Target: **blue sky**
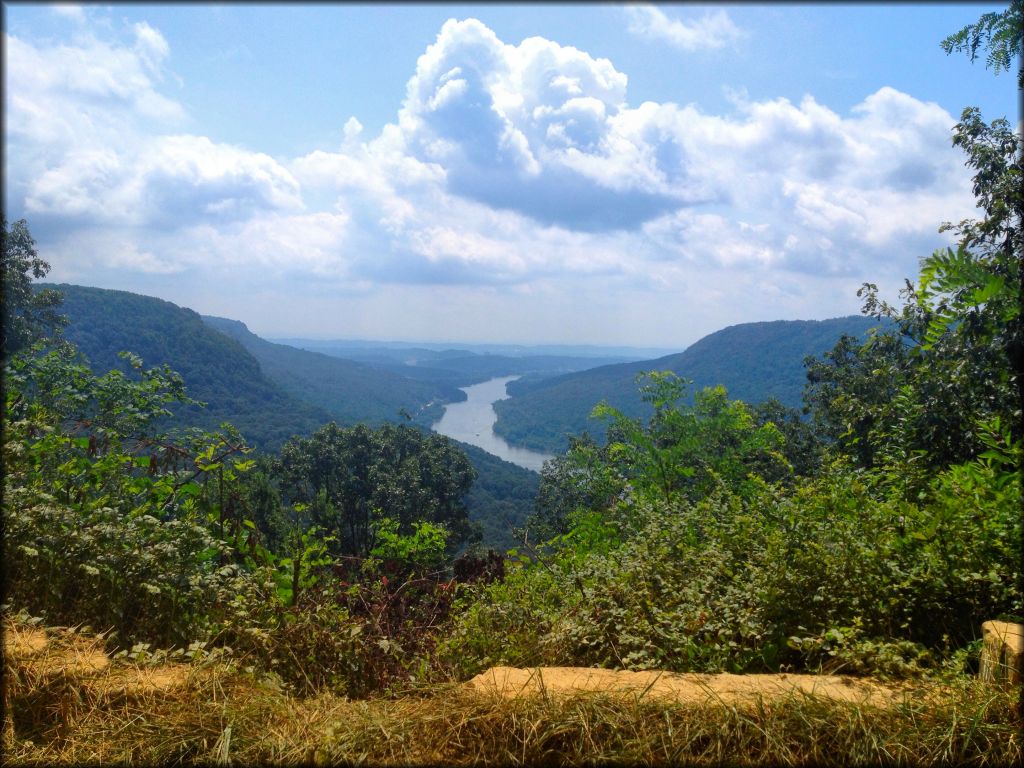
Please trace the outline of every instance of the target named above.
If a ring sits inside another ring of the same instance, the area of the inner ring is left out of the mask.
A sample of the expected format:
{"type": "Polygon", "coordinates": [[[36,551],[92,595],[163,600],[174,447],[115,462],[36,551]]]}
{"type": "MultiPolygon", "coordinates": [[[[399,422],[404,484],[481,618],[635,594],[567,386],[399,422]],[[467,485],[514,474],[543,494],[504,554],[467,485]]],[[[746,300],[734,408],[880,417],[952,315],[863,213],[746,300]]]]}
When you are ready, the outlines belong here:
{"type": "Polygon", "coordinates": [[[55,280],[136,291],[245,322],[260,335],[512,343],[597,343],[680,348],[723,326],[757,320],[826,318],[859,311],[856,288],[871,280],[892,298],[922,256],[949,242],[937,226],[974,215],[969,174],[948,133],[965,105],[978,105],[986,118],[1017,116],[1014,78],[941,52],[939,40],[1000,4],[509,5],[5,5],[5,202],[8,219],[26,217],[55,280]]]}

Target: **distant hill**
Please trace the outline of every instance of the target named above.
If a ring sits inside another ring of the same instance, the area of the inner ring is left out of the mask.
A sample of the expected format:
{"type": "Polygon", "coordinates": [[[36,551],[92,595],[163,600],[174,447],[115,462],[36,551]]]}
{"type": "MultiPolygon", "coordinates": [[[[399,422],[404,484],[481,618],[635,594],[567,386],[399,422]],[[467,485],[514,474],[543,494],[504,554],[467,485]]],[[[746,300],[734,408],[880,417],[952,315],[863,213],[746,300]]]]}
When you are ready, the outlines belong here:
{"type": "Polygon", "coordinates": [[[292,435],[310,433],[332,418],[326,410],[292,396],[264,375],[259,363],[241,344],[205,324],[196,312],[156,298],[120,291],[63,284],[41,286],[61,290],[65,298],[60,310],[70,321],[63,335],[77,346],[98,374],[115,368],[127,372],[131,369],[117,354],[127,350],[141,357],[146,367],[166,364],[183,376],[189,396],[208,404],[203,408],[171,405],[175,424],[214,429],[226,420],[238,428],[250,443],[266,450],[274,450],[292,435]]]}
{"type": "Polygon", "coordinates": [[[268,341],[250,332],[243,322],[204,315],[203,320],[212,327],[238,341],[259,363],[267,377],[292,395],[329,412],[334,419],[343,424],[366,423],[377,426],[387,421],[396,422],[404,420],[403,410],[418,424],[427,427],[441,417],[444,403],[465,400],[465,394],[446,380],[423,381],[415,380],[398,372],[268,341]]]}
{"type": "Polygon", "coordinates": [[[396,344],[372,346],[368,343],[315,341],[298,339],[284,341],[291,347],[298,347],[338,358],[359,362],[406,377],[426,382],[444,383],[457,387],[465,387],[497,377],[527,374],[536,377],[548,377],[641,358],[609,352],[603,355],[595,354],[594,348],[582,348],[589,353],[585,355],[556,354],[543,347],[537,348],[543,354],[528,354],[536,348],[524,348],[510,354],[488,351],[475,351],[469,347],[487,349],[479,345],[469,345],[465,348],[433,348],[396,344]]]}
{"type": "Polygon", "coordinates": [[[351,356],[354,352],[395,353],[411,350],[443,353],[454,350],[458,354],[494,355],[510,357],[561,357],[605,359],[616,358],[621,361],[649,359],[673,352],[670,348],[555,344],[540,344],[532,345],[491,343],[487,344],[463,342],[416,342],[334,339],[316,339],[285,337],[267,337],[270,341],[300,348],[359,359],[351,356]]]}
{"type": "Polygon", "coordinates": [[[787,406],[800,407],[805,379],[804,358],[810,355],[818,356],[831,349],[842,334],[861,336],[878,323],[873,318],[850,316],[822,321],[781,321],[750,323],[731,326],[704,337],[683,352],[651,360],[600,367],[563,376],[538,380],[522,379],[507,386],[511,398],[494,403],[499,417],[494,430],[512,444],[553,453],[566,450],[569,435],[603,434],[603,425],[588,419],[593,407],[603,400],[634,417],[648,414],[647,406],[640,401],[634,380],[639,372],[668,370],[693,381],[691,393],[707,386],[725,385],[730,397],[755,404],[774,397],[787,406]]]}
{"type": "MultiPolygon", "coordinates": [[[[117,353],[128,350],[141,357],[148,368],[165,363],[182,375],[189,395],[208,404],[205,408],[174,406],[173,425],[215,428],[226,421],[237,427],[251,444],[263,451],[274,452],[292,435],[308,435],[330,420],[375,422],[404,419],[398,412],[403,405],[410,411],[427,400],[447,394],[465,397],[459,389],[428,386],[362,365],[272,343],[251,334],[239,321],[202,317],[193,311],[159,299],[127,292],[62,284],[40,284],[37,289],[54,288],[65,294],[61,312],[70,320],[64,336],[81,350],[96,373],[130,369],[117,353]]],[[[537,474],[505,462],[477,448],[460,443],[479,474],[466,499],[471,519],[480,522],[484,532],[483,545],[503,550],[515,545],[510,528],[522,525],[531,510],[539,479],[537,474]]]]}

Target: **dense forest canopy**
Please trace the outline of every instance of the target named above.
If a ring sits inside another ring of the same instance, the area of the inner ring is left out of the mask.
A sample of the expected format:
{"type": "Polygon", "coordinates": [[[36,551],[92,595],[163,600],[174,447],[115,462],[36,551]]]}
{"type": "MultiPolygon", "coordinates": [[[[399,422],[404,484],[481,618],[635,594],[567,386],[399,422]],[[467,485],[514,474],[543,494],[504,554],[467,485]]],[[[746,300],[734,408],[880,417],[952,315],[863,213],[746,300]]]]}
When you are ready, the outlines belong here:
{"type": "Polygon", "coordinates": [[[596,402],[604,401],[632,417],[650,416],[651,406],[636,395],[635,376],[648,370],[671,371],[693,383],[684,395],[691,401],[695,393],[706,386],[725,386],[732,396],[754,405],[773,400],[790,409],[800,409],[805,378],[804,359],[827,352],[844,334],[860,340],[878,319],[856,316],[820,321],[781,321],[739,324],[707,335],[681,353],[651,360],[599,367],[558,377],[538,379],[526,377],[509,385],[510,399],[494,404],[499,417],[494,429],[511,443],[543,451],[564,452],[570,437],[587,431],[601,438],[604,426],[589,416],[596,402]]]}

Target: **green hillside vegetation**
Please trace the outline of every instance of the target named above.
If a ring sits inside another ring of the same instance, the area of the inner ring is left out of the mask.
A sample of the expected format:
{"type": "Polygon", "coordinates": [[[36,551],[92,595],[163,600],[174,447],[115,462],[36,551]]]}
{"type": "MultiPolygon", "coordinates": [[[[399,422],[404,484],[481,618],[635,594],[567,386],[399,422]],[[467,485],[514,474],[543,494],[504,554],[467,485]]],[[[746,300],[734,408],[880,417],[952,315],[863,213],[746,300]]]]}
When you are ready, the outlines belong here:
{"type": "Polygon", "coordinates": [[[444,403],[464,400],[466,395],[455,386],[443,383],[428,383],[356,362],[267,341],[252,333],[239,321],[207,316],[202,318],[208,325],[238,341],[258,362],[266,377],[297,398],[321,408],[342,424],[366,423],[375,425],[404,421],[403,411],[416,423],[428,427],[442,415],[444,403]]]}
{"type": "Polygon", "coordinates": [[[63,284],[45,286],[64,295],[59,311],[69,320],[63,335],[83,353],[95,373],[111,370],[131,371],[130,365],[118,356],[123,350],[135,354],[147,367],[167,365],[183,376],[189,396],[207,405],[203,408],[179,402],[170,406],[174,418],[166,423],[216,429],[223,421],[232,423],[257,447],[273,450],[294,434],[308,434],[332,418],[329,411],[291,395],[264,374],[258,361],[236,341],[209,327],[196,312],[156,298],[120,291],[63,284]]]}
{"type": "MultiPolygon", "coordinates": [[[[226,421],[234,426],[254,447],[267,451],[278,450],[290,437],[310,434],[332,419],[344,425],[404,422],[403,407],[421,428],[440,417],[441,405],[426,406],[432,400],[465,398],[463,392],[449,385],[430,386],[355,363],[268,342],[252,334],[238,321],[202,317],[193,311],[159,299],[126,292],[53,283],[45,287],[66,297],[56,313],[69,319],[63,335],[85,355],[93,371],[132,371],[130,363],[117,355],[127,350],[141,358],[145,367],[168,365],[183,376],[188,395],[206,407],[180,402],[167,404],[172,415],[159,420],[164,427],[191,426],[213,431],[226,421]]],[[[466,445],[460,446],[471,455],[477,478],[468,494],[469,519],[481,528],[480,546],[504,550],[516,543],[509,526],[522,526],[531,511],[539,476],[466,445]]]]}
{"type": "Polygon", "coordinates": [[[525,529],[529,518],[532,513],[540,482],[540,474],[503,460],[473,445],[454,441],[466,453],[478,475],[466,497],[470,521],[480,526],[481,539],[480,546],[484,549],[493,548],[501,552],[521,546],[521,540],[516,531],[525,529]]]}
{"type": "Polygon", "coordinates": [[[671,371],[693,382],[689,395],[705,387],[723,385],[733,397],[755,405],[773,398],[789,408],[799,408],[806,377],[804,359],[829,351],[843,334],[859,338],[880,321],[859,315],[822,321],[779,321],[741,324],[711,333],[681,353],[657,359],[602,367],[544,380],[526,379],[508,384],[510,398],[494,404],[498,417],[494,430],[511,444],[552,453],[565,452],[570,436],[590,432],[599,438],[603,436],[603,426],[589,417],[595,405],[603,401],[634,417],[651,415],[649,407],[635,398],[635,376],[646,371],[671,371]]]}
{"type": "MultiPolygon", "coordinates": [[[[268,377],[292,395],[326,410],[341,424],[363,424],[379,425],[389,422],[405,423],[403,410],[412,417],[412,422],[425,430],[442,416],[444,403],[465,400],[465,394],[454,385],[467,381],[454,369],[434,369],[410,365],[400,365],[376,367],[267,341],[251,333],[242,322],[222,318],[204,317],[204,321],[241,342],[258,361],[268,377]],[[429,384],[430,376],[419,382],[404,374],[431,371],[437,383],[429,384]]],[[[531,512],[539,483],[538,474],[504,461],[474,446],[457,442],[473,464],[476,477],[466,497],[470,521],[480,527],[479,547],[503,550],[516,546],[513,528],[522,528],[531,512]]],[[[464,353],[457,351],[401,350],[406,355],[426,354],[430,360],[464,360],[464,353]]],[[[485,381],[490,374],[479,377],[485,381]]]]}
{"type": "Polygon", "coordinates": [[[508,355],[489,352],[480,353],[461,349],[434,349],[400,346],[376,347],[367,345],[347,346],[338,343],[295,340],[293,345],[323,353],[331,356],[360,362],[407,377],[423,381],[442,382],[459,387],[469,386],[497,377],[517,375],[529,375],[535,378],[544,378],[626,361],[626,357],[606,355],[575,356],[560,354],[532,354],[508,355]]]}

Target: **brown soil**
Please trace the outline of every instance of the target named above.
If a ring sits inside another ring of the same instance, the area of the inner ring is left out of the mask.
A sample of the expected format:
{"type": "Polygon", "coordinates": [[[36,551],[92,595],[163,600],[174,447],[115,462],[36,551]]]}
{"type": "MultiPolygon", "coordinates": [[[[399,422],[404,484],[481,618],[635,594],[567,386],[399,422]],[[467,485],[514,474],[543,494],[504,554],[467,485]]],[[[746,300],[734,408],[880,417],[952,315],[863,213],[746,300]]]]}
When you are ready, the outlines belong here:
{"type": "Polygon", "coordinates": [[[495,667],[475,677],[467,683],[470,688],[485,693],[509,698],[545,692],[557,695],[567,695],[585,692],[615,693],[640,697],[674,698],[681,703],[693,704],[712,703],[732,704],[751,703],[760,698],[765,701],[803,694],[825,699],[878,706],[889,706],[902,700],[910,692],[905,688],[887,686],[875,681],[838,675],[782,674],[682,674],[653,671],[634,671],[564,667],[550,667],[527,669],[495,667]]]}

